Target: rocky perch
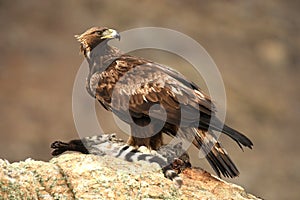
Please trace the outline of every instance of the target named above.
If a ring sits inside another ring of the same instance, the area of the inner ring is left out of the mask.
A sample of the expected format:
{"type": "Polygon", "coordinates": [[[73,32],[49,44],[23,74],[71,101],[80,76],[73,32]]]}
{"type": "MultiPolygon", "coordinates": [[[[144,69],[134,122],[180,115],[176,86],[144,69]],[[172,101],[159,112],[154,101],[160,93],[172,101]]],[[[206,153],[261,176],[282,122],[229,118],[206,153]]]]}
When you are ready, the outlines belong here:
{"type": "Polygon", "coordinates": [[[30,159],[14,163],[10,163],[4,160],[0,160],[0,199],[94,199],[193,199],[260,199],[246,192],[246,191],[239,186],[225,182],[200,169],[193,168],[184,170],[180,175],[183,179],[184,185],[179,189],[174,186],[173,182],[164,177],[158,165],[141,161],[137,163],[132,163],[116,158],[108,156],[102,156],[88,155],[77,153],[68,153],[52,159],[49,162],[37,161],[30,159]]]}

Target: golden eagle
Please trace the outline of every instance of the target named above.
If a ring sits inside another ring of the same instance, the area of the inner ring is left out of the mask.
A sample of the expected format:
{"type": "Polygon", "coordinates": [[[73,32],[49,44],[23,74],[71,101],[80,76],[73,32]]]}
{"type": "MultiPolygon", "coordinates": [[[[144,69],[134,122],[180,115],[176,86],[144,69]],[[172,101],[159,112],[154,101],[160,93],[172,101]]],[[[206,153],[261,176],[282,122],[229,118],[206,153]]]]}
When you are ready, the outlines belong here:
{"type": "Polygon", "coordinates": [[[224,124],[215,116],[215,108],[209,96],[205,95],[196,84],[188,80],[178,72],[166,66],[141,58],[121,53],[118,49],[107,44],[108,41],[115,38],[120,39],[119,33],[115,30],[104,27],[93,27],[81,34],[75,36],[80,43],[80,47],[81,51],[89,63],[89,73],[87,80],[86,88],[90,95],[97,99],[102,105],[106,109],[113,112],[122,120],[129,124],[131,128],[131,135],[127,143],[133,146],[145,146],[151,149],[156,150],[163,145],[162,132],[174,137],[189,138],[193,138],[193,144],[205,154],[208,161],[218,176],[222,175],[226,177],[235,177],[239,175],[239,171],[226,152],[217,141],[215,134],[209,129],[224,133],[235,141],[242,149],[242,146],[252,148],[252,143],[246,136],[224,124]]]}

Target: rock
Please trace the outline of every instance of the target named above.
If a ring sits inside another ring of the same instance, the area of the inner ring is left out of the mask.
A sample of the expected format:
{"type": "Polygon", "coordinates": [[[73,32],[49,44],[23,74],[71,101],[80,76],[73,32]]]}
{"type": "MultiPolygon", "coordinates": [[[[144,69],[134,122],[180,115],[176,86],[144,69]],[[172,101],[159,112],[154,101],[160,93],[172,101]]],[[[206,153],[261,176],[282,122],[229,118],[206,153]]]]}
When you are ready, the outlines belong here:
{"type": "Polygon", "coordinates": [[[165,178],[158,165],[144,162],[131,163],[120,159],[108,156],[103,156],[88,155],[77,153],[68,153],[52,159],[49,162],[37,161],[30,159],[23,161],[11,163],[5,160],[0,160],[0,164],[1,168],[0,172],[1,176],[0,183],[0,199],[94,199],[196,199],[260,199],[250,194],[249,194],[241,187],[221,180],[198,168],[186,169],[180,176],[183,178],[184,184],[179,190],[174,186],[173,182],[165,178]]]}

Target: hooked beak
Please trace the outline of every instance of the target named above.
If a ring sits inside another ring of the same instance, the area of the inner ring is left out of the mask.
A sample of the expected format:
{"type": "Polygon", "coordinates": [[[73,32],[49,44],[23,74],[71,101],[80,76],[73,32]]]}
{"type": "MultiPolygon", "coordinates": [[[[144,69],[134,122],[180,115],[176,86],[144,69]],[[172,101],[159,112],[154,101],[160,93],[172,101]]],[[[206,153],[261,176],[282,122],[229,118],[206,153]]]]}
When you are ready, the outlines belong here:
{"type": "Polygon", "coordinates": [[[104,32],[102,37],[100,38],[103,39],[116,39],[120,40],[120,34],[115,30],[113,29],[109,29],[104,32]]]}

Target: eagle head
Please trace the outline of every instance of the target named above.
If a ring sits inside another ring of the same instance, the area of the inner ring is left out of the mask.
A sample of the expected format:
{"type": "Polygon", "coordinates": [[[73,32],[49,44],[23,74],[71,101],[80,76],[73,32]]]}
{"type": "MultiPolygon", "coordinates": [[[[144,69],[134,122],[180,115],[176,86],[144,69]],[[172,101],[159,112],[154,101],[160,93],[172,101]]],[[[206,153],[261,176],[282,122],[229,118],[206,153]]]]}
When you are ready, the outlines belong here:
{"type": "Polygon", "coordinates": [[[120,40],[120,35],[116,30],[105,27],[92,27],[83,33],[79,35],[75,35],[75,38],[80,42],[81,46],[80,48],[81,52],[85,54],[90,51],[102,42],[107,41],[112,39],[116,39],[120,40]]]}

